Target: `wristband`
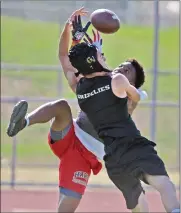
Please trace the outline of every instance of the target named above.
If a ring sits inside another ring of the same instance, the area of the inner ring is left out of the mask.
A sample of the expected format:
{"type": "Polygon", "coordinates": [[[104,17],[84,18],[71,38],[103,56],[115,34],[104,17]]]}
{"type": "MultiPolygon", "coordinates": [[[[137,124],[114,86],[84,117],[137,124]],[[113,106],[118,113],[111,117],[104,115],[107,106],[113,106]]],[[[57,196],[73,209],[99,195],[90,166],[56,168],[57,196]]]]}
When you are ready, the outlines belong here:
{"type": "Polygon", "coordinates": [[[84,37],[85,33],[80,31],[79,31],[75,32],[75,34],[73,36],[73,40],[78,41],[79,41],[84,37]]]}
{"type": "Polygon", "coordinates": [[[138,92],[140,95],[140,100],[144,100],[148,98],[148,95],[146,91],[138,90],[138,92]]]}

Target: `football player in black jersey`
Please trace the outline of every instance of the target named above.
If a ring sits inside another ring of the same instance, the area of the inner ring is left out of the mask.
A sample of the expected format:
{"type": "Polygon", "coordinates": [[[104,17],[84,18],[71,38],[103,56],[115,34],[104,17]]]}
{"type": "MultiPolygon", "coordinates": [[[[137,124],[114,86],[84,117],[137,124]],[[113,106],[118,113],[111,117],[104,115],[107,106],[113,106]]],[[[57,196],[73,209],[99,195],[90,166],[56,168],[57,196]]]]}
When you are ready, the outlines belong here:
{"type": "Polygon", "coordinates": [[[86,43],[80,43],[71,48],[69,52],[69,58],[72,65],[77,71],[77,74],[80,74],[84,76],[79,81],[77,85],[76,92],[79,105],[82,111],[84,111],[93,125],[99,136],[104,141],[105,153],[104,159],[109,177],[112,181],[122,192],[127,204],[127,208],[132,210],[134,212],[149,212],[145,198],[143,188],[141,184],[141,180],[155,188],[160,193],[163,204],[167,212],[179,212],[180,206],[176,194],[176,190],[168,175],[163,162],[157,154],[156,150],[154,148],[156,144],[141,135],[130,115],[128,111],[127,103],[128,99],[132,100],[134,103],[138,103],[141,98],[140,91],[135,87],[139,86],[139,75],[140,71],[143,72],[141,65],[134,59],[128,60],[122,64],[113,72],[107,68],[101,54],[94,45],[86,43]],[[135,83],[129,81],[130,77],[135,83]]]}
{"type": "MultiPolygon", "coordinates": [[[[58,100],[53,102],[48,103],[41,106],[39,108],[28,114],[26,118],[24,116],[22,116],[26,114],[23,107],[28,105],[23,101],[16,105],[14,112],[20,111],[18,113],[13,114],[13,118],[19,118],[18,122],[16,122],[14,128],[9,128],[8,133],[11,136],[16,135],[20,130],[24,129],[24,124],[25,118],[26,120],[26,126],[30,126],[39,123],[43,123],[47,122],[53,118],[55,118],[51,126],[51,137],[56,141],[63,140],[59,143],[63,142],[64,137],[70,135],[69,129],[72,124],[72,116],[70,108],[66,100],[58,100]]],[[[74,73],[75,69],[71,65],[68,58],[68,53],[69,41],[71,30],[71,17],[79,14],[83,15],[87,12],[82,8],[79,10],[74,12],[73,14],[67,22],[63,30],[60,38],[59,51],[59,58],[63,68],[64,73],[72,90],[75,91],[76,86],[79,79],[75,77],[74,73]]],[[[60,200],[58,208],[59,212],[65,211],[70,212],[75,211],[79,203],[82,195],[75,190],[72,191],[65,188],[60,190],[60,200]]],[[[81,111],[77,117],[76,122],[81,129],[91,135],[93,139],[90,140],[96,139],[100,140],[92,125],[89,121],[85,113],[81,111]]],[[[133,79],[133,76],[128,76],[131,83],[139,88],[144,82],[144,73],[141,67],[139,68],[140,72],[137,76],[137,80],[133,79]]],[[[115,69],[115,73],[118,72],[124,72],[126,76],[130,74],[127,70],[127,68],[131,69],[139,65],[135,62],[131,68],[130,64],[133,61],[123,63],[115,69]]],[[[93,41],[90,41],[90,37],[86,38],[95,45],[101,53],[101,39],[98,34],[97,37],[94,33],[94,37],[93,41]]],[[[137,104],[130,101],[128,104],[130,114],[131,115],[137,104]]],[[[95,143],[94,145],[96,149],[97,144],[95,143]]],[[[75,45],[75,39],[72,44],[75,45]]],[[[101,54],[101,56],[105,61],[105,59],[101,54]]],[[[76,31],[74,29],[74,34],[76,31]]],[[[9,123],[12,124],[12,122],[9,123]]]]}

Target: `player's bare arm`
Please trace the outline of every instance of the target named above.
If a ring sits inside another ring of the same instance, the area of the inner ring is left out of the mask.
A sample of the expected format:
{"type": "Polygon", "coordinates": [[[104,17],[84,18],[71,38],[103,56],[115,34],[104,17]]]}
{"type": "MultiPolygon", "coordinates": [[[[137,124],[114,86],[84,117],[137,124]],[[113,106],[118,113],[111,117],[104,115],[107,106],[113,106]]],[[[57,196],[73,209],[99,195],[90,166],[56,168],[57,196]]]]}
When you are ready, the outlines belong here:
{"type": "Polygon", "coordinates": [[[88,12],[83,9],[85,8],[80,8],[80,9],[75,11],[66,22],[62,32],[60,36],[59,47],[58,56],[65,76],[72,90],[75,92],[75,90],[77,83],[77,78],[76,78],[74,73],[77,72],[76,70],[71,64],[68,57],[68,53],[70,44],[70,40],[72,27],[72,23],[75,17],[76,16],[80,15],[82,16],[87,15],[88,12]]]}
{"type": "Polygon", "coordinates": [[[69,61],[67,54],[68,49],[69,45],[69,40],[71,29],[71,27],[69,23],[66,23],[66,24],[61,35],[59,45],[59,59],[62,66],[63,71],[66,78],[72,90],[74,91],[77,84],[77,80],[74,74],[74,73],[76,69],[72,67],[72,66],[69,61]]]}
{"type": "Polygon", "coordinates": [[[133,102],[132,100],[128,99],[127,105],[128,107],[128,111],[130,115],[132,115],[138,104],[137,102],[133,102]]]}
{"type": "Polygon", "coordinates": [[[127,78],[123,75],[119,73],[120,74],[113,75],[112,78],[112,88],[113,92],[117,97],[124,98],[125,98],[127,95],[129,99],[136,103],[139,102],[140,98],[140,96],[139,92],[135,87],[130,84],[127,78]]]}

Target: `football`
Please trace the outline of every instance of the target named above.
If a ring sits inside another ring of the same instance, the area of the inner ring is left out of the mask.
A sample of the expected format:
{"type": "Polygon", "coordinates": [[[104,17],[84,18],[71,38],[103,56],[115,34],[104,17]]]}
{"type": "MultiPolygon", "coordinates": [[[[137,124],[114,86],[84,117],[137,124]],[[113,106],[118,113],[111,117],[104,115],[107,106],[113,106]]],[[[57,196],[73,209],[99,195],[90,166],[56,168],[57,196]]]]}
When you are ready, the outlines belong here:
{"type": "Polygon", "coordinates": [[[97,9],[91,14],[90,19],[91,22],[94,27],[99,31],[106,34],[110,34],[114,33],[118,31],[120,27],[120,21],[118,17],[113,11],[106,9],[97,9]]]}

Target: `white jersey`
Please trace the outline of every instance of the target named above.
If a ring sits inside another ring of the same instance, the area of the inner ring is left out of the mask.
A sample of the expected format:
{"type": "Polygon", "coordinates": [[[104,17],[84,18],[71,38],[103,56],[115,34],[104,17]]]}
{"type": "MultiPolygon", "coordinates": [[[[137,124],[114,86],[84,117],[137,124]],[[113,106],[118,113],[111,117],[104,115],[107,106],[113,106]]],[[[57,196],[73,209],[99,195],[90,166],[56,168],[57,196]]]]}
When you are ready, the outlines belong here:
{"type": "Polygon", "coordinates": [[[104,148],[104,144],[95,138],[91,136],[91,135],[87,133],[79,127],[76,121],[77,121],[75,118],[73,123],[74,125],[75,133],[77,137],[84,146],[98,158],[98,159],[103,160],[104,154],[105,156],[104,148]]]}

